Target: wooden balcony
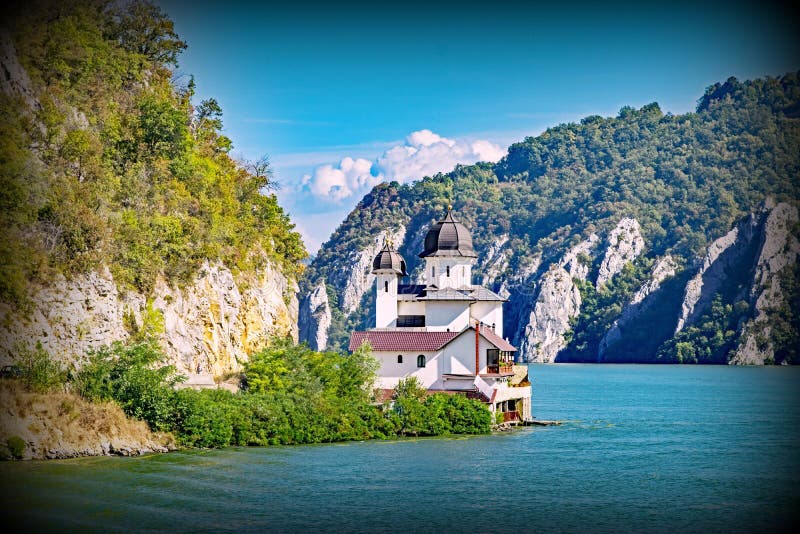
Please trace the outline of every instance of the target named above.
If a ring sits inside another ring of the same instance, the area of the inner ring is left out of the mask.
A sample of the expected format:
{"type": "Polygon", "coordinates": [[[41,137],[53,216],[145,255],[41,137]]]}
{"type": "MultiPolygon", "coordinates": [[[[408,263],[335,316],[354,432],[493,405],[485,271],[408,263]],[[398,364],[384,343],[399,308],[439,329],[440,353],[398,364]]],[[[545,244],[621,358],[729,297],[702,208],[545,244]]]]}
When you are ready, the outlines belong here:
{"type": "Polygon", "coordinates": [[[501,364],[499,365],[491,365],[487,366],[487,370],[488,374],[500,374],[509,375],[513,374],[513,364],[501,364]]]}

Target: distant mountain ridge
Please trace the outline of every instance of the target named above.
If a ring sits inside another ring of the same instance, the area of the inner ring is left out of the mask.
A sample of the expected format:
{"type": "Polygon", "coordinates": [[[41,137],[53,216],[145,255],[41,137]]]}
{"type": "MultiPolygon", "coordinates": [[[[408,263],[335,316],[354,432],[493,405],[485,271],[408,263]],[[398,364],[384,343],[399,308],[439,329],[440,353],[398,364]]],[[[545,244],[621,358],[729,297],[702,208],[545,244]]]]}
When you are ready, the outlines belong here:
{"type": "Polygon", "coordinates": [[[404,185],[393,182],[376,186],[353,210],[323,246],[301,280],[300,337],[314,347],[343,347],[349,331],[371,326],[375,298],[368,262],[388,235],[407,259],[412,281],[420,274],[418,254],[427,228],[449,202],[472,233],[479,258],[474,272],[478,281],[507,297],[504,329],[524,361],[763,363],[799,363],[798,317],[800,313],[798,193],[800,182],[800,81],[798,72],[778,77],[741,82],[733,78],[707,88],[694,112],[681,115],[664,114],[655,102],[638,109],[623,107],[617,117],[590,116],[577,123],[560,125],[510,146],[508,155],[496,164],[478,163],[404,185]]]}

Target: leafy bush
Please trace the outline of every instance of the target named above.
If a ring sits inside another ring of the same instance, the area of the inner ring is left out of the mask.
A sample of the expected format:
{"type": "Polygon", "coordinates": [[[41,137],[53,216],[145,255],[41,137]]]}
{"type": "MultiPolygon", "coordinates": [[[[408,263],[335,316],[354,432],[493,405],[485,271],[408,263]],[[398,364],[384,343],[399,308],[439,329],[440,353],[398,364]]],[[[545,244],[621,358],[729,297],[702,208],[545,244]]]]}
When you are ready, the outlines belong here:
{"type": "Polygon", "coordinates": [[[13,459],[21,459],[26,448],[26,444],[24,440],[18,436],[11,436],[6,441],[8,449],[13,459]]]}
{"type": "Polygon", "coordinates": [[[73,380],[77,392],[89,400],[115,400],[128,415],[144,420],[155,430],[164,431],[172,427],[174,385],[182,379],[171,365],[163,365],[165,357],[153,339],[128,345],[118,342],[89,353],[87,362],[76,375],[73,380]]]}
{"type": "Polygon", "coordinates": [[[232,141],[223,135],[222,110],[213,98],[193,106],[194,80],[184,83],[175,73],[178,55],[186,46],[161,8],[146,0],[67,2],[44,0],[29,6],[13,5],[3,13],[19,60],[31,78],[32,97],[39,103],[34,110],[26,100],[0,93],[0,227],[0,253],[11,260],[0,265],[0,295],[6,301],[24,305],[30,279],[47,281],[52,272],[83,273],[103,263],[110,265],[116,281],[146,293],[153,289],[157,276],[164,275],[170,283],[187,283],[206,260],[221,261],[234,271],[253,270],[270,261],[291,277],[299,276],[306,253],[301,237],[269,188],[269,167],[265,163],[252,173],[229,155],[232,141]]]}
{"type": "Polygon", "coordinates": [[[492,423],[491,413],[485,405],[478,401],[459,394],[451,395],[439,393],[427,395],[426,390],[421,387],[415,376],[400,380],[395,390],[394,412],[396,420],[397,433],[404,435],[426,435],[431,436],[453,434],[484,434],[490,431],[492,423]]]}
{"type": "Polygon", "coordinates": [[[16,352],[16,363],[21,373],[21,379],[28,389],[38,392],[44,392],[51,391],[65,384],[67,379],[67,374],[60,364],[51,358],[38,341],[34,349],[24,346],[18,346],[16,352]]]}

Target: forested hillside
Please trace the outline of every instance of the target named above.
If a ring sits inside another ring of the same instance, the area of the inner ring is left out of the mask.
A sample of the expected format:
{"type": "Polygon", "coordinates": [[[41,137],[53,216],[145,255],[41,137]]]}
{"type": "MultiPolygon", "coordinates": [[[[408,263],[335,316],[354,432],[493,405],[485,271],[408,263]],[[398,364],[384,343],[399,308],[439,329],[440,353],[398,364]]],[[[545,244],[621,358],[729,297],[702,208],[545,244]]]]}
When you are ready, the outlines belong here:
{"type": "Polygon", "coordinates": [[[301,335],[315,345],[341,346],[351,328],[372,326],[372,280],[365,261],[385,234],[392,234],[411,269],[418,269],[423,233],[449,202],[471,230],[479,256],[476,283],[485,283],[508,298],[505,329],[525,359],[533,361],[800,362],[795,348],[798,344],[798,227],[797,210],[800,169],[800,80],[795,72],[781,77],[741,82],[733,78],[705,89],[694,113],[665,115],[655,102],[639,109],[624,107],[616,117],[589,116],[576,124],[564,124],[510,146],[508,155],[496,164],[466,166],[407,185],[381,184],[363,199],[322,248],[302,280],[301,335]]]}
{"type": "MultiPolygon", "coordinates": [[[[176,70],[180,52],[187,46],[174,31],[173,24],[159,8],[146,1],[118,2],[108,0],[68,1],[42,0],[3,8],[0,146],[0,294],[4,321],[3,356],[9,356],[11,337],[25,339],[31,329],[52,352],[68,352],[86,347],[69,345],[79,339],[110,342],[142,327],[148,311],[167,316],[166,344],[175,357],[195,358],[190,352],[205,352],[211,360],[242,356],[262,344],[272,323],[281,322],[281,335],[295,330],[291,301],[306,252],[302,240],[270,189],[269,167],[264,163],[249,165],[231,158],[232,142],[222,132],[222,111],[214,98],[197,102],[194,79],[176,70]],[[244,324],[217,334],[214,327],[238,319],[244,324]],[[257,340],[238,339],[245,329],[257,340]],[[171,337],[170,327],[182,333],[180,339],[171,337]]],[[[202,365],[222,371],[229,363],[185,361],[186,366],[202,365]]]]}

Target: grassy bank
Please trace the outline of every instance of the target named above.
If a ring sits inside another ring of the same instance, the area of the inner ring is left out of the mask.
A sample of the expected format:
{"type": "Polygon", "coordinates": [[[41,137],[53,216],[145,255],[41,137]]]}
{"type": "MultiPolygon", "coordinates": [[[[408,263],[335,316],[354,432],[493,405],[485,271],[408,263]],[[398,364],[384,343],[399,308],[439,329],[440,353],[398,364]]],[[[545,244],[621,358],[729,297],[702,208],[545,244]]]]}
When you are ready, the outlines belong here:
{"type": "Polygon", "coordinates": [[[19,352],[19,378],[4,381],[17,406],[40,405],[38,410],[19,408],[4,421],[2,438],[9,451],[7,457],[47,457],[34,435],[23,428],[50,428],[49,434],[60,436],[61,449],[78,451],[56,455],[108,454],[108,434],[126,434],[155,444],[158,436],[167,445],[171,435],[180,447],[265,446],[418,436],[489,433],[492,421],[489,410],[479,402],[461,396],[429,395],[412,380],[402,383],[391,403],[377,404],[372,387],[377,363],[367,349],[348,355],[316,352],[285,340],[275,340],[270,346],[251,357],[242,374],[242,389],[235,393],[223,389],[199,390],[174,388],[184,379],[170,365],[156,343],[148,339],[127,344],[117,343],[89,353],[80,369],[64,370],[41,349],[19,352]],[[19,443],[14,437],[22,440],[28,452],[22,455],[12,453],[19,443]],[[85,445],[98,442],[98,448],[85,445]]]}

